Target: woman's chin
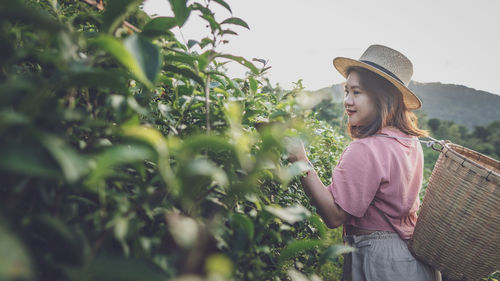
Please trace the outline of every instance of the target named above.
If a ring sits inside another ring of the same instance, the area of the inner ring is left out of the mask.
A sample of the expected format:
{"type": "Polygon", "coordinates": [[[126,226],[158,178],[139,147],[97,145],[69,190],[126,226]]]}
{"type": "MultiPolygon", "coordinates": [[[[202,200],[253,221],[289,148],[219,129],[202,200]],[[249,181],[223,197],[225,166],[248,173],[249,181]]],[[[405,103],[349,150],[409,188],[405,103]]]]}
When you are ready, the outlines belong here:
{"type": "Polygon", "coordinates": [[[348,122],[348,126],[349,125],[352,127],[362,127],[363,125],[363,123],[357,122],[348,122]]]}
{"type": "Polygon", "coordinates": [[[349,125],[352,126],[359,126],[359,124],[357,123],[360,123],[355,121],[357,120],[353,120],[349,119],[348,122],[349,125]]]}

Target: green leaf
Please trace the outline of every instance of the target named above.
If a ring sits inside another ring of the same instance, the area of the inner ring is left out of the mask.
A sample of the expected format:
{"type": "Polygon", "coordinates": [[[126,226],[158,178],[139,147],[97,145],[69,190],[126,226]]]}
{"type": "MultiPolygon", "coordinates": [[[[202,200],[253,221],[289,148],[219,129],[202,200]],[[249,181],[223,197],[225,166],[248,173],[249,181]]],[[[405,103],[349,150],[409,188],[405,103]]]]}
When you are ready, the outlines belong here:
{"type": "Polygon", "coordinates": [[[135,97],[130,96],[127,98],[127,102],[128,106],[136,112],[142,115],[146,115],[148,114],[148,110],[140,105],[137,101],[135,97]]]}
{"type": "Polygon", "coordinates": [[[307,163],[303,161],[298,161],[282,169],[279,174],[282,181],[287,182],[296,177],[303,174],[304,172],[308,171],[309,167],[307,163]]]}
{"type": "Polygon", "coordinates": [[[12,125],[26,125],[30,123],[30,118],[26,116],[26,115],[16,111],[8,109],[3,109],[5,110],[0,110],[0,127],[12,125]]]}
{"type": "Polygon", "coordinates": [[[207,17],[207,16],[215,20],[214,16],[216,15],[208,8],[204,6],[199,3],[194,3],[189,7],[193,10],[197,10],[201,12],[201,13],[200,17],[204,18],[204,16],[207,17]]]}
{"type": "Polygon", "coordinates": [[[113,228],[115,237],[119,240],[122,241],[124,241],[129,230],[129,221],[127,218],[121,217],[117,217],[115,221],[114,222],[114,226],[113,228]]]}
{"type": "MultiPolygon", "coordinates": [[[[199,55],[198,57],[199,69],[203,71],[208,65],[211,61],[212,62],[215,57],[215,53],[216,54],[213,50],[208,50],[199,55]]],[[[216,72],[215,70],[214,72],[216,72]]]]}
{"type": "Polygon", "coordinates": [[[309,220],[311,223],[317,230],[321,238],[326,238],[327,232],[328,231],[326,226],[319,216],[316,214],[312,214],[309,218],[309,220]]]}
{"type": "Polygon", "coordinates": [[[289,277],[291,281],[319,281],[323,280],[318,276],[319,275],[313,274],[310,276],[308,276],[293,268],[291,268],[287,270],[287,274],[289,277]]]}
{"type": "MultiPolygon", "coordinates": [[[[146,51],[145,49],[153,49],[148,47],[143,50],[139,47],[143,44],[133,41],[142,40],[140,39],[130,39],[130,41],[127,48],[122,42],[111,36],[105,35],[101,35],[97,37],[89,39],[89,43],[92,45],[97,46],[111,55],[123,65],[140,81],[148,87],[153,88],[153,83],[149,80],[145,69],[143,69],[143,65],[138,60],[136,56],[142,57],[141,50],[146,51]],[[137,53],[133,53],[128,49],[138,47],[137,53]]],[[[154,54],[144,54],[145,57],[149,56],[159,58],[159,52],[156,47],[156,51],[153,51],[154,54]]],[[[147,66],[151,73],[152,68],[159,65],[159,61],[152,66],[147,66]]],[[[142,63],[152,60],[151,58],[147,60],[142,60],[142,63]]],[[[137,37],[137,34],[132,36],[137,37]]]]}
{"type": "Polygon", "coordinates": [[[88,183],[90,185],[94,184],[95,182],[115,173],[113,168],[124,164],[130,164],[142,161],[148,159],[153,159],[155,156],[153,151],[148,146],[137,144],[121,145],[114,145],[105,149],[105,150],[95,157],[95,167],[90,176],[88,183]]]}
{"type": "Polygon", "coordinates": [[[77,195],[68,195],[66,198],[70,201],[74,201],[79,203],[82,205],[80,206],[87,205],[91,207],[98,207],[98,204],[95,202],[85,197],[77,195]]]}
{"type": "Polygon", "coordinates": [[[178,184],[174,175],[171,169],[169,161],[169,153],[167,144],[166,140],[162,134],[156,129],[143,126],[125,126],[123,129],[123,135],[145,142],[155,149],[159,157],[158,162],[158,167],[161,175],[163,179],[169,186],[174,192],[178,192],[178,184]]]}
{"type": "Polygon", "coordinates": [[[161,156],[168,156],[168,149],[166,140],[162,134],[156,129],[144,126],[127,126],[123,128],[123,135],[134,138],[145,142],[152,146],[157,152],[161,156]]]}
{"type": "MultiPolygon", "coordinates": [[[[219,88],[223,90],[227,93],[225,90],[227,82],[227,81],[220,77],[218,76],[220,75],[224,77],[226,75],[215,72],[207,72],[207,74],[210,74],[210,78],[213,80],[217,81],[219,84],[219,88]]],[[[215,91],[217,91],[217,88],[214,88],[215,91]]]]}
{"type": "Polygon", "coordinates": [[[167,65],[163,68],[167,71],[173,72],[174,73],[179,74],[189,79],[191,79],[195,81],[203,87],[205,86],[205,84],[202,78],[196,74],[190,69],[182,67],[178,67],[171,65],[167,65]]]}
{"type": "Polygon", "coordinates": [[[254,79],[251,77],[249,79],[250,89],[253,90],[251,91],[255,93],[257,91],[258,87],[258,82],[254,79]]]}
{"type": "Polygon", "coordinates": [[[143,27],[142,32],[143,35],[151,37],[155,37],[169,34],[170,32],[169,30],[177,25],[176,19],[171,17],[158,17],[151,20],[143,27]]]}
{"type": "Polygon", "coordinates": [[[250,70],[255,74],[258,74],[259,72],[258,68],[252,63],[244,58],[240,56],[236,56],[228,54],[217,54],[216,57],[221,57],[225,58],[230,59],[246,67],[250,70]]]}
{"type": "Polygon", "coordinates": [[[270,213],[276,216],[286,222],[290,224],[293,224],[299,221],[306,219],[310,216],[310,212],[304,207],[301,205],[297,205],[285,208],[269,206],[265,206],[265,210],[270,213]]]}
{"type": "Polygon", "coordinates": [[[31,24],[35,28],[47,31],[57,32],[63,29],[63,25],[58,22],[50,15],[46,11],[39,9],[35,9],[32,7],[27,7],[24,3],[24,1],[16,1],[8,0],[6,1],[4,0],[0,2],[0,19],[5,19],[15,21],[20,21],[26,24],[31,24]]]}
{"type": "Polygon", "coordinates": [[[256,61],[260,63],[264,66],[269,62],[264,59],[253,58],[252,61],[256,61]]]}
{"type": "Polygon", "coordinates": [[[198,59],[198,68],[200,71],[204,71],[207,66],[208,66],[209,62],[207,58],[207,56],[206,58],[203,54],[199,56],[198,55],[197,61],[198,59]]]}
{"type": "Polygon", "coordinates": [[[129,14],[138,9],[139,5],[144,1],[141,0],[110,0],[106,2],[106,7],[103,16],[103,27],[106,32],[111,33],[120,25],[129,14]]]}
{"type": "Polygon", "coordinates": [[[229,34],[233,35],[237,35],[239,34],[231,30],[227,29],[225,30],[223,30],[218,34],[222,35],[229,34]]]}
{"type": "Polygon", "coordinates": [[[337,256],[347,253],[355,251],[355,248],[352,247],[347,245],[339,244],[337,245],[333,245],[327,248],[322,255],[319,262],[320,264],[324,264],[328,261],[334,261],[337,256]]]}
{"type": "Polygon", "coordinates": [[[172,237],[179,246],[183,248],[188,249],[195,247],[198,243],[199,235],[202,230],[199,223],[193,218],[173,213],[166,213],[165,216],[168,225],[168,229],[172,237]]]}
{"type": "Polygon", "coordinates": [[[231,14],[232,12],[232,11],[230,7],[225,1],[221,0],[212,0],[215,2],[226,8],[231,14]]]}
{"type": "Polygon", "coordinates": [[[300,252],[308,250],[313,249],[322,245],[323,245],[324,242],[320,240],[309,240],[305,239],[303,240],[298,240],[294,241],[289,244],[281,251],[279,259],[279,263],[282,263],[292,258],[300,252]]]}
{"type": "Polygon", "coordinates": [[[269,117],[270,120],[275,120],[280,118],[278,117],[285,117],[287,118],[290,114],[289,112],[279,109],[275,109],[269,117]]]}
{"type": "Polygon", "coordinates": [[[149,40],[144,37],[140,35],[135,34],[130,36],[124,40],[124,45],[134,57],[137,62],[149,81],[154,82],[158,73],[160,69],[161,63],[159,48],[149,40]]]}
{"type": "Polygon", "coordinates": [[[212,136],[204,135],[194,136],[189,138],[183,143],[182,150],[189,153],[190,155],[206,149],[213,151],[228,151],[235,155],[236,155],[235,149],[233,145],[231,145],[228,141],[221,137],[212,136]]]}
{"type": "Polygon", "coordinates": [[[181,28],[187,20],[190,14],[191,10],[187,5],[187,0],[169,0],[172,9],[174,13],[177,24],[181,28]]]}
{"type": "Polygon", "coordinates": [[[193,46],[197,44],[199,45],[200,43],[198,41],[191,39],[189,41],[188,39],[187,47],[188,45],[188,49],[192,48],[193,46]]]}
{"type": "Polygon", "coordinates": [[[236,93],[234,96],[244,97],[245,95],[241,90],[238,84],[234,79],[230,79],[230,78],[226,76],[227,87],[230,88],[234,89],[236,93]]]}
{"type": "Polygon", "coordinates": [[[165,76],[167,75],[160,74],[158,79],[159,83],[163,84],[170,87],[173,87],[173,79],[170,77],[165,76]]]}
{"type": "Polygon", "coordinates": [[[62,171],[67,181],[71,183],[75,182],[88,172],[89,170],[88,162],[86,158],[80,155],[66,144],[63,140],[58,137],[50,135],[43,135],[40,139],[43,144],[52,155],[56,159],[59,164],[62,171]]]}
{"type": "Polygon", "coordinates": [[[66,78],[65,83],[66,87],[74,86],[79,87],[98,87],[107,88],[118,91],[124,93],[128,92],[129,88],[127,82],[129,76],[126,71],[124,71],[121,69],[112,69],[90,68],[86,68],[84,69],[76,69],[72,72],[68,73],[67,80],[66,78]]]}
{"type": "Polygon", "coordinates": [[[33,176],[52,179],[62,177],[62,175],[58,167],[56,162],[53,161],[47,152],[37,147],[26,145],[15,145],[3,147],[0,150],[0,169],[5,171],[29,176],[33,176]]]}
{"type": "Polygon", "coordinates": [[[203,37],[199,45],[201,49],[205,48],[206,46],[210,44],[215,45],[215,41],[211,39],[208,37],[203,37]]]}
{"type": "Polygon", "coordinates": [[[127,259],[123,257],[115,256],[117,257],[106,257],[100,256],[95,259],[86,271],[88,280],[109,280],[132,281],[142,280],[155,281],[163,281],[168,279],[163,269],[160,268],[151,261],[150,263],[145,259],[137,260],[139,259],[127,259]]]}
{"type": "Polygon", "coordinates": [[[220,254],[211,254],[207,259],[205,263],[205,269],[209,276],[220,276],[224,277],[220,280],[231,280],[232,275],[234,270],[234,265],[232,261],[226,255],[220,254]]]}
{"type": "Polygon", "coordinates": [[[243,214],[235,213],[234,212],[231,216],[231,221],[235,223],[244,230],[247,235],[247,236],[250,241],[253,239],[254,235],[254,225],[251,219],[247,216],[243,214]]]}
{"type": "Polygon", "coordinates": [[[190,161],[187,167],[187,171],[190,175],[198,177],[199,176],[205,176],[211,178],[211,180],[217,184],[222,187],[226,187],[229,182],[226,174],[224,170],[220,168],[214,163],[210,161],[203,159],[199,159],[190,161]]]}
{"type": "Polygon", "coordinates": [[[200,17],[206,20],[209,24],[212,32],[219,30],[219,32],[221,31],[221,27],[219,23],[216,20],[213,14],[211,13],[203,13],[200,17]]]}
{"type": "Polygon", "coordinates": [[[222,23],[221,21],[221,25],[224,24],[231,24],[238,25],[244,27],[248,29],[250,29],[247,23],[240,18],[234,17],[233,17],[225,19],[222,23]]]}
{"type": "Polygon", "coordinates": [[[27,250],[18,236],[10,232],[4,224],[4,222],[0,220],[0,280],[32,280],[34,274],[30,258],[27,250]]]}
{"type": "Polygon", "coordinates": [[[197,62],[197,58],[191,55],[182,53],[178,53],[175,55],[165,55],[163,58],[164,61],[168,63],[169,62],[180,62],[189,66],[193,68],[196,66],[195,62],[197,62]]]}

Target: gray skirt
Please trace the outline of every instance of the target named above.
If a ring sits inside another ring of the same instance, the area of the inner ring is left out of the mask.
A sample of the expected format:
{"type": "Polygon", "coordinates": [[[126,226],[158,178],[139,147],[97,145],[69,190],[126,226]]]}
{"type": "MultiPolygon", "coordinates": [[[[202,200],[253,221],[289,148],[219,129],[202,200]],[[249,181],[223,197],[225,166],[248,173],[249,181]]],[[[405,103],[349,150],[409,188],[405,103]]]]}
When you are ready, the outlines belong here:
{"type": "Polygon", "coordinates": [[[348,281],[376,281],[381,280],[386,281],[397,280],[420,281],[440,281],[441,277],[440,273],[427,265],[414,258],[410,252],[407,245],[407,241],[401,239],[396,233],[383,231],[377,231],[368,235],[352,235],[344,237],[344,241],[356,249],[357,251],[344,255],[343,280],[348,281]]]}

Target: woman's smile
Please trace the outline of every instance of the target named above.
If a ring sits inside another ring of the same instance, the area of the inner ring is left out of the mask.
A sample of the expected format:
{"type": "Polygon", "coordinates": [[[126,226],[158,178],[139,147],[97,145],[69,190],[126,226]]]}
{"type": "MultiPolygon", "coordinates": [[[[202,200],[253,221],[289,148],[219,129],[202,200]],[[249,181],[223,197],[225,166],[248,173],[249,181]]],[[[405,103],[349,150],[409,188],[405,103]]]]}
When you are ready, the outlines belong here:
{"type": "Polygon", "coordinates": [[[351,116],[356,113],[356,111],[351,109],[346,109],[346,114],[349,116],[351,116]]]}

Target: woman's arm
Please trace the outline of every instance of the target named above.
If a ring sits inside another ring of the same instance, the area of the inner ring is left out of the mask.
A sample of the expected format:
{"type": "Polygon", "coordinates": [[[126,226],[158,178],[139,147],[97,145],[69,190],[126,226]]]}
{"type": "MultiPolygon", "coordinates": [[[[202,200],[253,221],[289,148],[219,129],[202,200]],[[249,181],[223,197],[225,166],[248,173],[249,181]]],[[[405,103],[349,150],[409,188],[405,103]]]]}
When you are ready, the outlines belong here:
{"type": "Polygon", "coordinates": [[[321,181],[319,178],[313,167],[306,175],[301,178],[301,182],[306,194],[311,198],[311,202],[317,209],[318,213],[323,219],[326,225],[330,228],[335,228],[343,224],[348,219],[350,215],[341,208],[336,204],[334,198],[321,181]]]}
{"type": "MultiPolygon", "coordinates": [[[[343,224],[348,219],[350,215],[336,204],[334,198],[321,181],[311,164],[311,168],[306,175],[301,178],[301,182],[306,194],[311,198],[311,202],[317,209],[318,213],[323,219],[326,225],[330,228],[335,228],[343,224]]],[[[309,162],[302,142],[293,141],[288,143],[287,147],[288,153],[288,161],[293,162],[300,161],[309,162]]]]}

